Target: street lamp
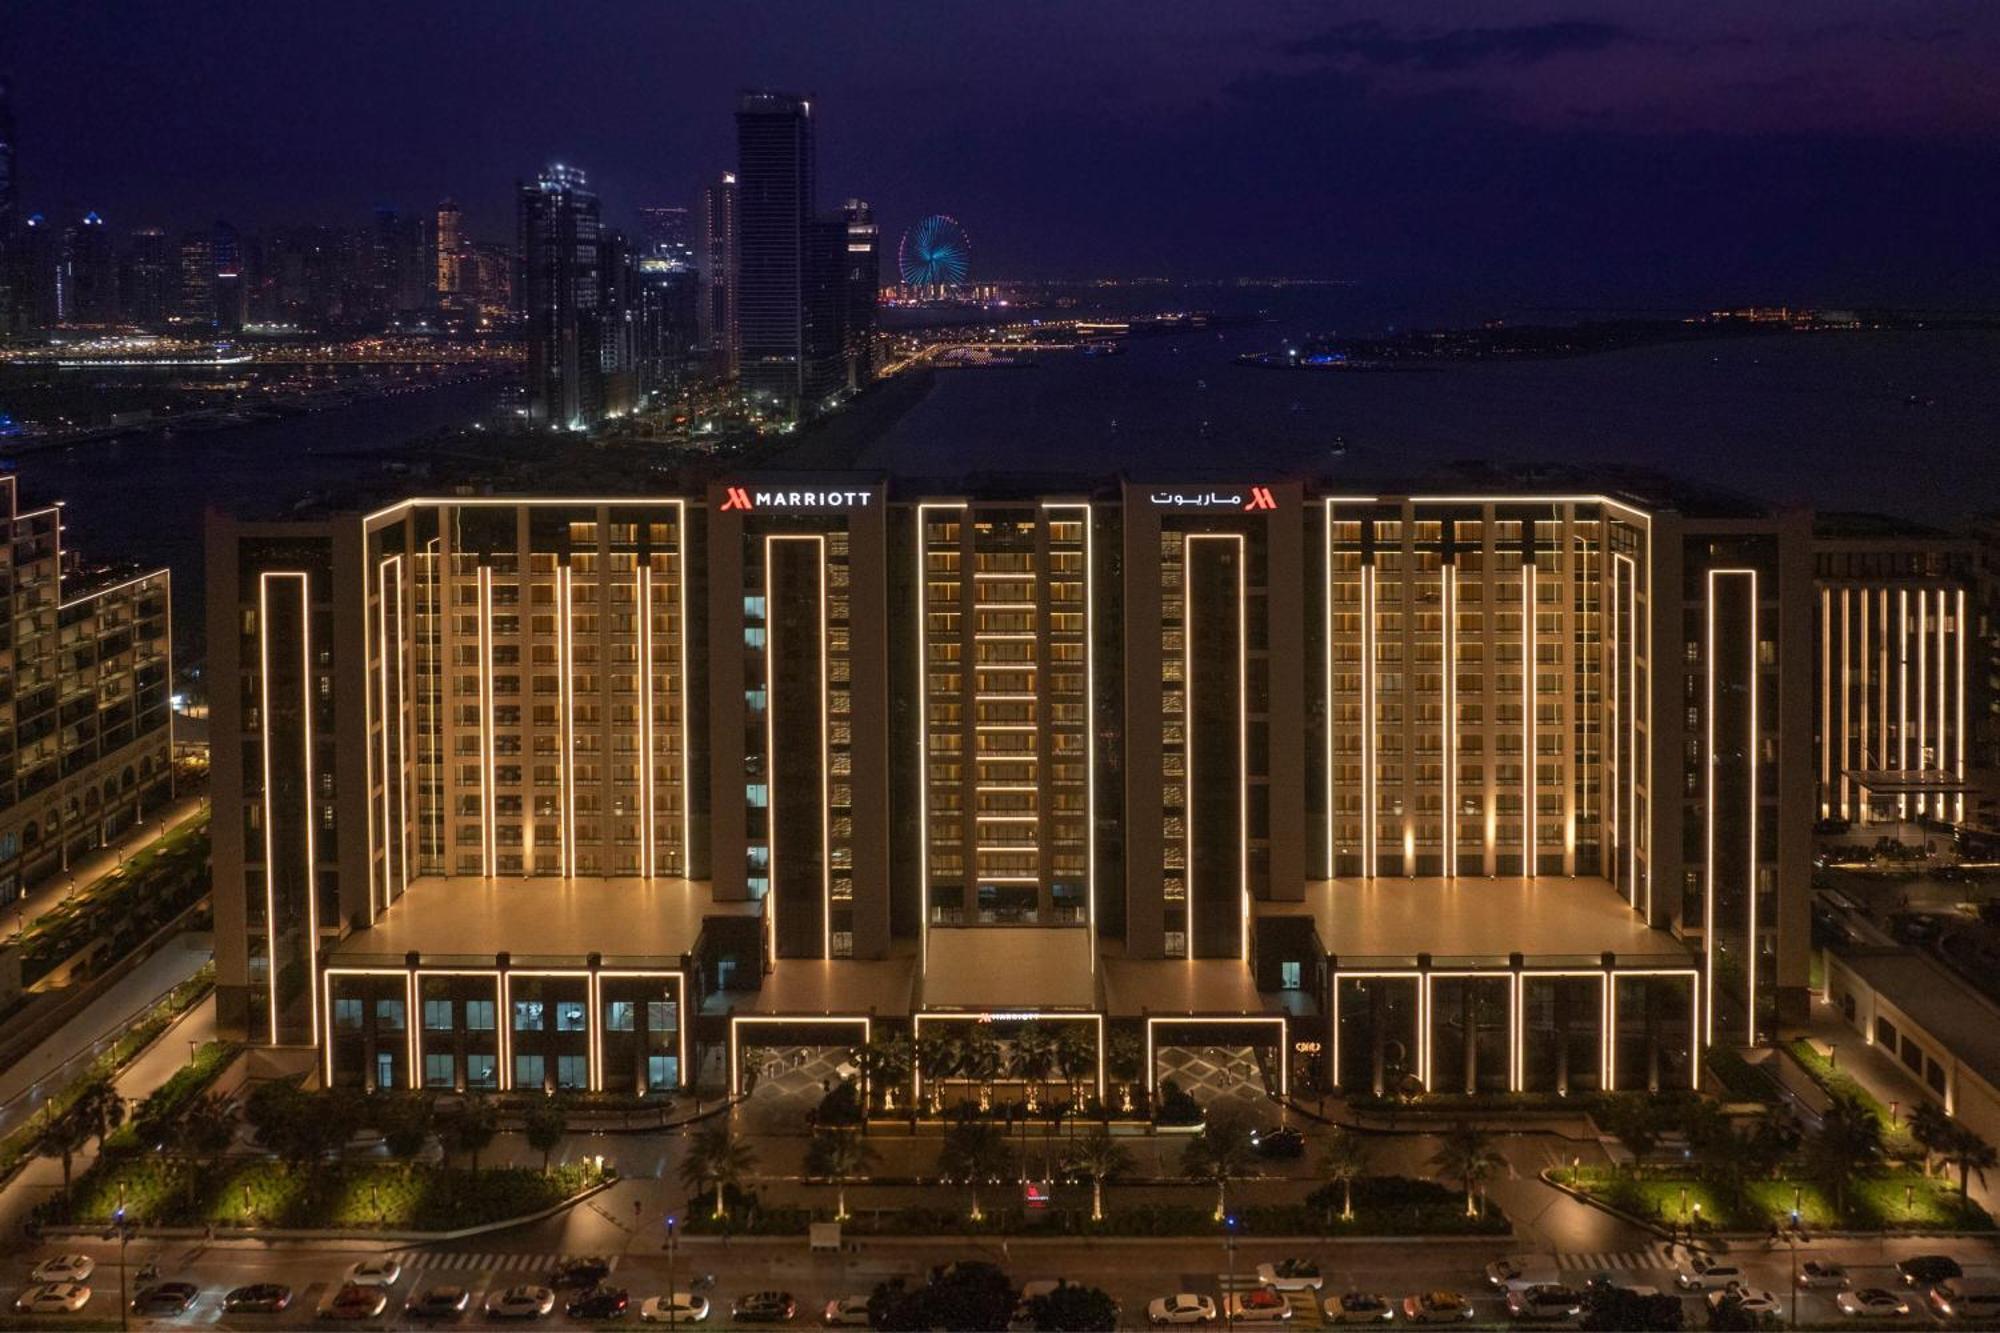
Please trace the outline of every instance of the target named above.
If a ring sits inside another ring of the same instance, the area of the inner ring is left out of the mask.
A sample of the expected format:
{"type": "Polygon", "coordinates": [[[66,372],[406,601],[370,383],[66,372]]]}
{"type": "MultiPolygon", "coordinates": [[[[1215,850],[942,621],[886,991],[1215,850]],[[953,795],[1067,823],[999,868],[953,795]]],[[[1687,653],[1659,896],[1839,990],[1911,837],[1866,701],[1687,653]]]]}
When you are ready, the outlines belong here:
{"type": "Polygon", "coordinates": [[[676,1218],[670,1214],[665,1220],[667,1238],[665,1244],[667,1256],[667,1287],[668,1323],[670,1328],[675,1324],[677,1297],[675,1288],[676,1218]]]}
{"type": "Polygon", "coordinates": [[[1226,1266],[1228,1277],[1227,1289],[1223,1293],[1225,1329],[1233,1329],[1233,1311],[1229,1303],[1232,1298],[1235,1272],[1234,1261],[1237,1218],[1232,1214],[1225,1217],[1225,1236],[1226,1266]]]}
{"type": "Polygon", "coordinates": [[[127,1289],[126,1253],[133,1229],[126,1219],[126,1212],[122,1199],[114,1214],[114,1226],[119,1243],[119,1282],[120,1330],[129,1330],[129,1299],[127,1289]]]}

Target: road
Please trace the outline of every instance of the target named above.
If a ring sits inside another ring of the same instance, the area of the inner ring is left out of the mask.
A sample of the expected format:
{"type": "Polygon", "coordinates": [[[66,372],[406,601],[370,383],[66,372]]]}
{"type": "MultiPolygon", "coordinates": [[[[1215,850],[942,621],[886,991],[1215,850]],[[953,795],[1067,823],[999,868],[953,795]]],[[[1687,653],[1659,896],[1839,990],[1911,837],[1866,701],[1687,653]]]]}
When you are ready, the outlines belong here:
{"type": "MultiPolygon", "coordinates": [[[[1502,1298],[1483,1283],[1483,1264],[1510,1251],[1506,1243],[1402,1242],[1306,1243],[1295,1248],[1244,1239],[1235,1249],[1233,1280],[1224,1247],[1212,1241],[1097,1242],[1016,1240],[1010,1243],[867,1241],[839,1254],[809,1254],[802,1238],[777,1240],[683,1240],[676,1254],[677,1285],[685,1289],[691,1273],[713,1274],[716,1315],[708,1325],[728,1327],[727,1304],[742,1293],[773,1288],[792,1291],[800,1305],[799,1325],[811,1325],[828,1298],[865,1293],[876,1282],[954,1258],[978,1256],[1001,1264],[1020,1282],[1057,1277],[1091,1282],[1108,1290],[1137,1325],[1150,1298],[1178,1290],[1210,1294],[1253,1285],[1256,1264],[1294,1253],[1319,1259],[1328,1273],[1325,1294],[1361,1289],[1394,1297],[1444,1288],[1472,1296],[1480,1326],[1506,1322],[1502,1298]]],[[[318,1306],[336,1286],[346,1266],[381,1247],[339,1242],[287,1248],[137,1240],[128,1251],[130,1265],[157,1262],[166,1278],[194,1281],[203,1289],[194,1311],[172,1319],[133,1320],[137,1327],[293,1328],[313,1323],[318,1306]],[[222,1316],[219,1299],[226,1288],[250,1282],[283,1282],[296,1291],[292,1308],[279,1316],[222,1316]]],[[[476,1310],[490,1291],[544,1279],[564,1254],[601,1253],[613,1261],[612,1283],[630,1291],[634,1303],[668,1289],[659,1218],[647,1214],[635,1230],[621,1220],[619,1189],[604,1196],[603,1216],[578,1223],[578,1236],[615,1237],[616,1242],[558,1250],[542,1248],[530,1234],[507,1233],[464,1244],[400,1250],[403,1272],[393,1289],[391,1311],[371,1328],[416,1328],[398,1313],[408,1296],[435,1283],[468,1287],[476,1310]]],[[[1627,1280],[1672,1290],[1672,1271],[1662,1246],[1623,1252],[1541,1255],[1566,1280],[1579,1282],[1596,1271],[1616,1271],[1627,1280]]],[[[1942,1248],[1935,1242],[1819,1243],[1803,1253],[1846,1263],[1856,1285],[1896,1286],[1895,1257],[1942,1248]]],[[[1785,1294],[1791,1256],[1757,1245],[1738,1255],[1754,1286],[1785,1294]]],[[[108,1313],[117,1301],[116,1247],[99,1242],[76,1247],[107,1265],[94,1275],[90,1313],[108,1313]]],[[[1973,1271],[2000,1271],[2000,1250],[1962,1242],[1946,1247],[1973,1271]]],[[[1800,1323],[1839,1321],[1831,1292],[1800,1293],[1800,1323]]],[[[1292,1327],[1314,1327],[1323,1321],[1308,1292],[1293,1297],[1292,1327]]],[[[25,1286],[30,1265],[57,1250],[46,1246],[7,1261],[6,1274],[25,1286]]],[[[1685,1295],[1689,1328],[1706,1326],[1699,1295],[1685,1295]]],[[[1918,1313],[1907,1324],[1929,1326],[1930,1316],[1918,1313]]],[[[559,1310],[552,1323],[571,1324],[559,1310]]]]}

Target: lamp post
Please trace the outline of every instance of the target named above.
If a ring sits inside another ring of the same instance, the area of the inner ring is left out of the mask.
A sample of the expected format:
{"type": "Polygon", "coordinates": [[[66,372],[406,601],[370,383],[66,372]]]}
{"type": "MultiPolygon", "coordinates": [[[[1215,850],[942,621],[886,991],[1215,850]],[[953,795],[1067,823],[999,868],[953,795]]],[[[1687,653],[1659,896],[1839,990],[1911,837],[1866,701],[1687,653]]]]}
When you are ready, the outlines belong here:
{"type": "Polygon", "coordinates": [[[1225,1217],[1225,1236],[1226,1268],[1228,1277],[1227,1288],[1223,1293],[1225,1329],[1233,1329],[1233,1311],[1230,1303],[1233,1298],[1235,1269],[1234,1262],[1236,1217],[1232,1214],[1225,1217]]]}
{"type": "Polygon", "coordinates": [[[1797,1246],[1801,1229],[1799,1208],[1797,1202],[1799,1195],[1795,1189],[1795,1206],[1791,1213],[1790,1245],[1791,1293],[1791,1326],[1796,1330],[1798,1323],[1798,1289],[1797,1246]]]}
{"type": "Polygon", "coordinates": [[[126,1264],[127,1247],[132,1233],[132,1227],[127,1223],[125,1207],[122,1201],[114,1213],[114,1226],[119,1243],[119,1282],[120,1330],[129,1330],[129,1303],[126,1264]]]}
{"type": "Polygon", "coordinates": [[[676,1218],[670,1214],[665,1221],[667,1237],[665,1244],[667,1256],[667,1292],[668,1314],[667,1321],[670,1328],[674,1326],[676,1319],[677,1295],[675,1288],[676,1226],[676,1218]]]}

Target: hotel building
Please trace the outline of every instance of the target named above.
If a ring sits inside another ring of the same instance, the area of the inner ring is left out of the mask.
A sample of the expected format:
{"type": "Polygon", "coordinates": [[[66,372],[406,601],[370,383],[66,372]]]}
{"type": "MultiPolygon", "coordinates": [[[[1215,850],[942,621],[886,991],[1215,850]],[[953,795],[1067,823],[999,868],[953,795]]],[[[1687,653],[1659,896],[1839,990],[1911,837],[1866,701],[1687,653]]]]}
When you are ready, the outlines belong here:
{"type": "Polygon", "coordinates": [[[1176,1047],[1251,1047],[1270,1087],[1524,1091],[1695,1085],[1705,1045],[1765,1042],[1803,1013],[1813,781],[1814,543],[1810,516],[1660,485],[1619,493],[1330,492],[1301,481],[992,480],[970,492],[873,476],[786,474],[720,478],[698,497],[412,499],[380,510],[271,523],[210,520],[211,640],[218,750],[216,877],[223,1026],[256,1041],[313,1050],[327,1080],[362,1086],[649,1089],[741,1075],[744,1046],[848,1044],[882,1031],[1035,1018],[1085,1029],[1100,1054],[1117,1028],[1143,1036],[1150,1087],[1176,1047]]]}
{"type": "Polygon", "coordinates": [[[64,873],[75,859],[121,834],[172,799],[170,578],[167,570],[87,570],[63,544],[63,506],[22,510],[15,476],[0,476],[1,580],[5,582],[6,614],[0,622],[0,904],[14,901],[34,886],[64,873]]]}

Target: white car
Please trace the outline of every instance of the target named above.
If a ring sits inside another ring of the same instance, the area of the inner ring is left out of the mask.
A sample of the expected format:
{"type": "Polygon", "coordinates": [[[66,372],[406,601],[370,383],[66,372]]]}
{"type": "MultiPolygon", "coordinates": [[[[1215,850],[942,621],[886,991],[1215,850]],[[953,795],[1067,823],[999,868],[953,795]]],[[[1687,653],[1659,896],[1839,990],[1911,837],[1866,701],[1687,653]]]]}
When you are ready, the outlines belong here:
{"type": "Polygon", "coordinates": [[[73,1313],[81,1310],[89,1301],[92,1292],[88,1286],[71,1282],[56,1282],[43,1284],[24,1291],[14,1304],[15,1312],[28,1314],[73,1313]]]}
{"type": "Polygon", "coordinates": [[[1394,1306],[1387,1296],[1357,1292],[1349,1292],[1340,1296],[1327,1298],[1322,1308],[1327,1322],[1337,1324],[1372,1323],[1393,1320],[1394,1306]]]}
{"type": "Polygon", "coordinates": [[[42,1262],[32,1270],[31,1278],[34,1282],[43,1284],[78,1283],[86,1281],[95,1270],[95,1262],[90,1256],[82,1254],[72,1254],[53,1257],[42,1262]]]}
{"type": "Polygon", "coordinates": [[[1256,1270],[1259,1281],[1280,1291],[1307,1290],[1319,1290],[1324,1280],[1318,1262],[1299,1258],[1287,1258],[1273,1263],[1261,1263],[1256,1270]]]}
{"type": "Polygon", "coordinates": [[[1721,1290],[1733,1285],[1741,1286],[1745,1279],[1744,1271],[1736,1264],[1714,1260],[1702,1255],[1696,1255],[1677,1266],[1674,1279],[1677,1286],[1688,1291],[1721,1290]]]}
{"type": "Polygon", "coordinates": [[[1152,1324],[1161,1326],[1214,1323],[1218,1316],[1216,1302],[1207,1296],[1190,1293],[1178,1293],[1173,1295],[1155,1298],[1147,1306],[1148,1319],[1152,1324]]]}
{"type": "Polygon", "coordinates": [[[1405,1321],[1415,1323],[1447,1323],[1473,1319],[1475,1311],[1471,1303],[1456,1292],[1444,1289],[1409,1295],[1403,1300],[1402,1313],[1405,1321]]]}
{"type": "Polygon", "coordinates": [[[1283,1294],[1268,1286],[1233,1293],[1228,1297],[1226,1311],[1228,1319],[1235,1325],[1269,1325],[1291,1320],[1293,1313],[1292,1306],[1283,1294]]]}
{"type": "Polygon", "coordinates": [[[869,1297],[860,1295],[850,1295],[829,1300],[822,1314],[822,1325],[830,1327],[870,1327],[869,1297]]]}
{"type": "Polygon", "coordinates": [[[1721,1290],[1709,1292],[1705,1298],[1710,1310],[1720,1310],[1727,1306],[1732,1306],[1746,1314],[1759,1317],[1780,1315],[1783,1309],[1774,1293],[1769,1291],[1733,1286],[1721,1290]]]}
{"type": "Polygon", "coordinates": [[[1557,1280],[1554,1270],[1550,1265],[1534,1256],[1507,1256],[1493,1261],[1485,1266],[1484,1273],[1487,1284],[1494,1289],[1504,1291],[1512,1284],[1524,1282],[1553,1282],[1557,1280]]]}
{"type": "Polygon", "coordinates": [[[386,1287],[394,1285],[400,1278],[402,1271],[400,1263],[392,1257],[378,1257],[360,1261],[354,1264],[347,1270],[345,1280],[348,1285],[386,1287]]]}
{"type": "Polygon", "coordinates": [[[1842,1314],[1858,1318],[1880,1319],[1904,1317],[1910,1315],[1910,1306],[1906,1300],[1893,1291],[1878,1286],[1864,1289],[1844,1291],[1836,1297],[1835,1304],[1842,1314]]]}
{"type": "Polygon", "coordinates": [[[642,1322],[675,1323],[698,1323],[706,1320],[710,1312],[709,1300],[702,1296],[684,1291],[647,1298],[640,1307],[639,1316],[642,1322]]]}
{"type": "Polygon", "coordinates": [[[1845,1289],[1849,1284],[1849,1276],[1844,1266],[1836,1262],[1821,1260],[1809,1260],[1800,1265],[1797,1277],[1797,1285],[1803,1289],[1845,1289]]]}
{"type": "Polygon", "coordinates": [[[554,1293],[549,1287],[534,1285],[521,1285],[494,1292],[487,1299],[485,1309],[488,1317],[533,1319],[545,1317],[552,1311],[554,1304],[554,1293]]]}

